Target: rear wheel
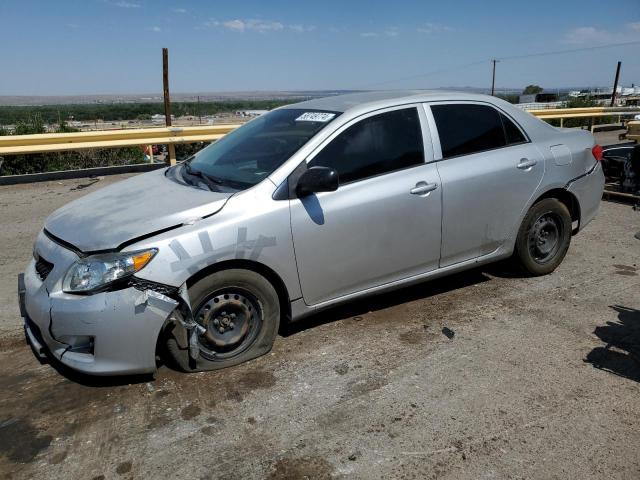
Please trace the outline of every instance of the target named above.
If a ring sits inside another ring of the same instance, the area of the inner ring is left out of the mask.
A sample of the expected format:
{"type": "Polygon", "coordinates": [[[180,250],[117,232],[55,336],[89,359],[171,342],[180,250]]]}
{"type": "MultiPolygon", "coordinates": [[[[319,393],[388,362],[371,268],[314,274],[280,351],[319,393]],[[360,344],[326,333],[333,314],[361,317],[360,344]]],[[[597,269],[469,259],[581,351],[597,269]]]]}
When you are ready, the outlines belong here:
{"type": "Polygon", "coordinates": [[[190,359],[187,339],[169,333],[167,340],[167,348],[180,369],[187,371],[214,370],[239,364],[265,354],[271,349],[278,331],[280,315],[279,299],[277,293],[271,284],[261,275],[249,270],[232,269],[217,272],[198,281],[188,289],[194,320],[205,329],[197,338],[199,353],[197,359],[190,359]]]}
{"type": "Polygon", "coordinates": [[[553,272],[564,258],[569,247],[572,233],[570,213],[565,205],[555,198],[547,198],[533,205],[525,217],[520,228],[516,242],[514,256],[518,263],[529,275],[544,275],[553,272]]]}

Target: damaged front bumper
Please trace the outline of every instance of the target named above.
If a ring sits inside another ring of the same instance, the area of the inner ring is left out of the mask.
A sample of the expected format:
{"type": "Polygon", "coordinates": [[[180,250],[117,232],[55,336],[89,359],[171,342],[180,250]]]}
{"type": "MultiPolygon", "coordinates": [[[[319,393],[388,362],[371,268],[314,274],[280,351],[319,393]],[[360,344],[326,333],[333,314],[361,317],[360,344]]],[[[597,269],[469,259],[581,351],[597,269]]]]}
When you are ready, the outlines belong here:
{"type": "Polygon", "coordinates": [[[132,286],[116,290],[87,295],[64,294],[61,287],[62,279],[68,268],[78,257],[75,253],[59,245],[41,234],[36,243],[37,254],[54,266],[44,279],[36,269],[36,260],[31,260],[19,283],[19,292],[22,314],[25,320],[25,334],[37,355],[50,354],[66,366],[85,373],[96,375],[112,375],[150,373],[156,370],[156,348],[160,332],[179,302],[156,291],[132,286]]]}

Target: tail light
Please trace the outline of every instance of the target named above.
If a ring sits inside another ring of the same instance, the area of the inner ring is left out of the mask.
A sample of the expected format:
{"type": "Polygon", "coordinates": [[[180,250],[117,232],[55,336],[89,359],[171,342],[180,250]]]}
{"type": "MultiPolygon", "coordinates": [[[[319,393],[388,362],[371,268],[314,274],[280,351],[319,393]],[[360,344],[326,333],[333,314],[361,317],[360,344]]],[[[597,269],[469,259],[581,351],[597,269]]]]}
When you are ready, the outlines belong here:
{"type": "Polygon", "coordinates": [[[597,144],[592,148],[592,153],[594,157],[597,161],[601,161],[603,157],[603,147],[597,144]]]}

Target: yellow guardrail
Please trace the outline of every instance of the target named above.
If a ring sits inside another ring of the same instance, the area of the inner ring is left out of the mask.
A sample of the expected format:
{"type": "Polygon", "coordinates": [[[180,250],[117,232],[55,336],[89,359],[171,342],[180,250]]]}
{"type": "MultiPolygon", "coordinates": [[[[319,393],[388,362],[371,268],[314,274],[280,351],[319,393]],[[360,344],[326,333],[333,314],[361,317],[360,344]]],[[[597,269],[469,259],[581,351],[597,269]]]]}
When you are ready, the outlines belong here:
{"type": "MultiPolygon", "coordinates": [[[[0,136],[0,155],[9,155],[56,152],[74,150],[105,148],[112,148],[138,145],[142,146],[202,142],[209,142],[219,139],[239,126],[239,124],[222,124],[209,126],[160,127],[152,128],[77,132],[73,133],[59,133],[28,135],[18,135],[0,136]]],[[[543,120],[559,119],[562,127],[564,118],[584,118],[604,116],[618,116],[618,120],[625,116],[640,114],[640,109],[620,107],[590,107],[586,108],[567,108],[527,111],[543,120]]],[[[640,127],[633,126],[634,130],[628,133],[627,138],[640,139],[640,127]]]]}
{"type": "MultiPolygon", "coordinates": [[[[609,116],[617,117],[617,122],[620,123],[623,117],[640,114],[640,108],[636,107],[587,107],[583,108],[565,108],[551,109],[527,110],[527,112],[543,120],[559,119],[561,128],[563,126],[564,118],[591,118],[609,116]]],[[[593,124],[591,128],[593,131],[593,124]]]]}
{"type": "Polygon", "coordinates": [[[594,114],[612,112],[612,111],[619,112],[623,114],[638,112],[638,109],[623,107],[584,107],[582,108],[566,108],[544,109],[532,109],[527,111],[537,116],[546,116],[547,114],[560,115],[587,114],[594,114]]]}
{"type": "Polygon", "coordinates": [[[0,136],[0,155],[58,152],[62,151],[144,145],[190,143],[216,140],[238,127],[238,123],[224,125],[177,127],[165,127],[138,129],[98,131],[90,131],[82,132],[0,136]]]}

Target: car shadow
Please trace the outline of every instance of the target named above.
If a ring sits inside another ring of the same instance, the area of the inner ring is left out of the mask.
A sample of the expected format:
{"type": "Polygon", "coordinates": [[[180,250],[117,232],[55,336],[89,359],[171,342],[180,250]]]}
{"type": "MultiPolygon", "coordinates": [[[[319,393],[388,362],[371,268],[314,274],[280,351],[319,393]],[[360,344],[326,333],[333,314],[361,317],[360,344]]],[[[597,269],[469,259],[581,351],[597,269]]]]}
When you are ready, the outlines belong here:
{"type": "Polygon", "coordinates": [[[606,326],[595,327],[594,334],[607,345],[595,348],[585,357],[585,362],[590,363],[596,368],[603,370],[621,377],[640,382],[640,310],[617,305],[609,307],[618,312],[618,322],[607,322],[606,326]]]}
{"type": "Polygon", "coordinates": [[[464,288],[491,280],[491,276],[487,274],[487,267],[482,267],[435,279],[399,289],[384,293],[376,294],[333,307],[327,309],[294,322],[281,326],[279,334],[284,338],[318,326],[349,318],[356,317],[372,311],[376,311],[417,300],[424,299],[440,294],[464,288]]]}
{"type": "MultiPolygon", "coordinates": [[[[512,271],[508,262],[500,262],[496,264],[487,265],[437,279],[430,280],[389,292],[376,294],[327,309],[295,322],[282,325],[279,332],[281,336],[288,337],[309,329],[337,321],[362,315],[372,311],[376,311],[449,292],[489,281],[494,277],[509,278],[518,276],[517,272],[512,271]]],[[[78,372],[66,366],[49,353],[46,360],[38,360],[47,364],[68,380],[89,387],[112,387],[150,382],[156,378],[152,374],[119,376],[92,376],[78,372]]],[[[162,360],[158,367],[173,370],[177,370],[169,360],[166,352],[161,352],[160,356],[162,360]]]]}
{"type": "Polygon", "coordinates": [[[482,271],[491,276],[502,278],[522,278],[530,276],[520,267],[515,262],[510,259],[507,259],[482,266],[482,271]]]}

